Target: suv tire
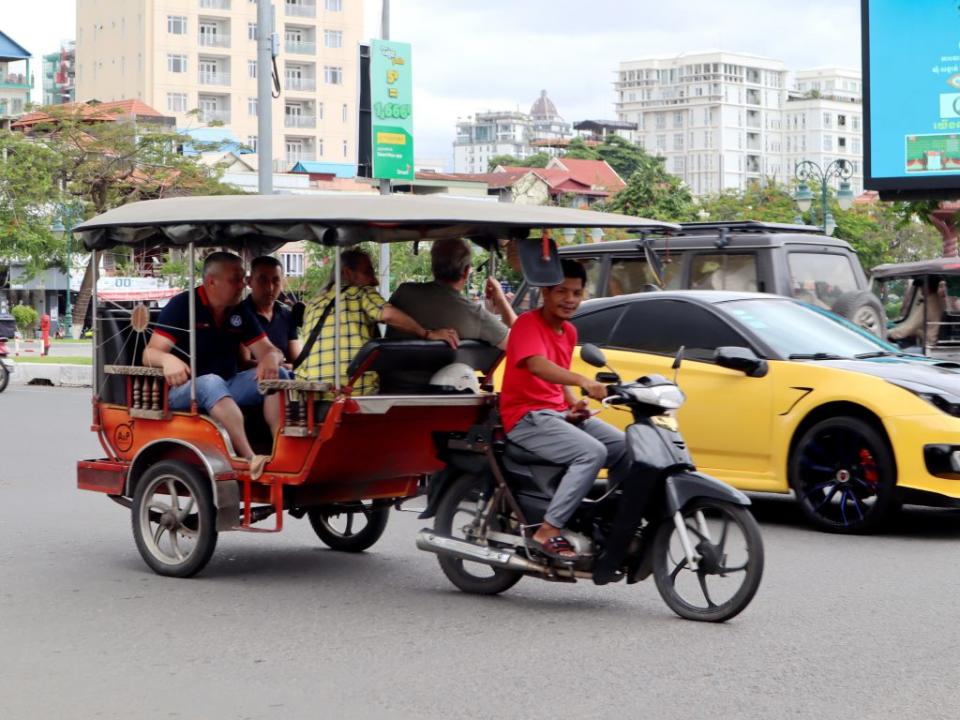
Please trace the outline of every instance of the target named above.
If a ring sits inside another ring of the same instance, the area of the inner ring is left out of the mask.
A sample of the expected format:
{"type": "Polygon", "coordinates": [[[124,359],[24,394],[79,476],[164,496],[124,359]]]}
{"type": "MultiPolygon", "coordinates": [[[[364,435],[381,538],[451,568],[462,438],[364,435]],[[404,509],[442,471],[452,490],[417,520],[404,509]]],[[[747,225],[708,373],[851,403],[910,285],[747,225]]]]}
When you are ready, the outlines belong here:
{"type": "Polygon", "coordinates": [[[847,292],[840,296],[834,304],[831,311],[846,318],[858,326],[882,339],[886,337],[886,316],[882,305],[877,297],[869,291],[862,290],[847,292]]]}

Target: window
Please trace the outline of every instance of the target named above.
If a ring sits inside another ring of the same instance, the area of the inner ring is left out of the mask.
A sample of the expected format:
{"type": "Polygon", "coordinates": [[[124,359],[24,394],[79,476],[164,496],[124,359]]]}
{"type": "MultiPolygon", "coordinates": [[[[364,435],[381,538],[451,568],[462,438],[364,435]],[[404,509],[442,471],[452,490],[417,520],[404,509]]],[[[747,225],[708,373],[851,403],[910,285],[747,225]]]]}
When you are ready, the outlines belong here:
{"type": "Polygon", "coordinates": [[[349,141],[345,140],[342,143],[342,149],[343,157],[346,158],[348,157],[348,142],[349,141]]]}
{"type": "Polygon", "coordinates": [[[183,35],[187,33],[187,19],[185,16],[175,15],[169,15],[167,18],[167,30],[169,34],[179,35],[183,35]]]}
{"type": "Polygon", "coordinates": [[[258,109],[258,100],[255,96],[251,98],[248,98],[248,115],[254,116],[257,115],[258,109]]]}
{"type": "Polygon", "coordinates": [[[248,22],[248,39],[253,40],[257,40],[257,23],[253,22],[248,22]]]}
{"type": "Polygon", "coordinates": [[[338,12],[342,11],[342,0],[325,0],[325,8],[327,11],[338,12]]]}
{"type": "Polygon", "coordinates": [[[833,147],[832,136],[826,135],[823,138],[823,151],[832,151],[833,147]]]}
{"type": "Polygon", "coordinates": [[[167,110],[170,112],[185,112],[187,108],[187,97],[186,93],[171,92],[173,93],[167,93],[167,110]]]}
{"type": "Polygon", "coordinates": [[[806,252],[792,252],[787,255],[790,277],[790,286],[793,297],[816,306],[829,310],[841,295],[858,289],[856,279],[849,259],[846,255],[806,252]]]}
{"type": "Polygon", "coordinates": [[[248,60],[248,74],[249,78],[255,79],[257,76],[257,60],[248,60]]]}
{"type": "Polygon", "coordinates": [[[666,117],[665,113],[656,113],[656,129],[666,129],[666,117]]]}
{"type": "Polygon", "coordinates": [[[673,151],[679,151],[683,150],[683,136],[680,132],[673,135],[673,151]]]}
{"type": "Polygon", "coordinates": [[[295,163],[303,159],[303,141],[299,139],[288,139],[285,144],[286,156],[287,161],[295,163]]]}
{"type": "Polygon", "coordinates": [[[674,117],[673,124],[674,128],[682,128],[683,126],[684,113],[682,111],[674,112],[674,117]]]}
{"type": "Polygon", "coordinates": [[[585,314],[574,319],[573,323],[578,331],[578,343],[593,343],[599,345],[609,345],[613,330],[628,305],[622,305],[585,314]]]}
{"type": "Polygon", "coordinates": [[[752,254],[697,254],[691,263],[690,289],[745,291],[758,291],[756,257],[752,254]]]}
{"type": "Polygon", "coordinates": [[[336,30],[324,30],[324,46],[328,48],[342,48],[342,31],[336,30]]]}
{"type": "Polygon", "coordinates": [[[168,71],[172,73],[185,73],[187,70],[187,59],[186,55],[172,54],[168,54],[167,61],[168,71]]]}
{"type": "Polygon", "coordinates": [[[302,276],[304,271],[304,253],[280,253],[280,260],[283,266],[284,274],[289,277],[293,277],[302,276]]]}
{"type": "Polygon", "coordinates": [[[324,79],[326,84],[333,84],[337,85],[342,84],[342,67],[338,66],[324,66],[324,79]]]}
{"type": "Polygon", "coordinates": [[[851,142],[851,152],[855,154],[861,154],[861,142],[859,138],[854,138],[851,142]]]}
{"type": "Polygon", "coordinates": [[[860,116],[856,116],[852,116],[852,127],[854,131],[860,131],[860,116]]]}
{"type": "Polygon", "coordinates": [[[247,137],[247,145],[254,153],[258,152],[258,136],[252,135],[247,137]]]}
{"type": "MultiPolygon", "coordinates": [[[[644,258],[628,258],[626,259],[614,259],[611,265],[607,286],[606,295],[611,296],[647,291],[657,287],[657,281],[653,272],[644,258]]],[[[679,271],[682,261],[678,256],[673,262],[663,263],[664,289],[681,289],[681,277],[679,271]]]]}
{"type": "Polygon", "coordinates": [[[832,115],[829,113],[823,113],[823,125],[826,129],[832,127],[832,115]]]}
{"type": "Polygon", "coordinates": [[[321,102],[317,102],[317,120],[324,120],[324,104],[321,102]]]}
{"type": "Polygon", "coordinates": [[[347,122],[348,118],[348,106],[345,102],[342,106],[342,122],[347,122]]]}
{"type": "Polygon", "coordinates": [[[711,360],[715,349],[722,346],[748,346],[746,340],[724,320],[701,306],[678,300],[639,300],[630,305],[626,313],[613,331],[610,344],[619,347],[659,354],[674,355],[683,345],[685,357],[695,360],[711,360]]]}

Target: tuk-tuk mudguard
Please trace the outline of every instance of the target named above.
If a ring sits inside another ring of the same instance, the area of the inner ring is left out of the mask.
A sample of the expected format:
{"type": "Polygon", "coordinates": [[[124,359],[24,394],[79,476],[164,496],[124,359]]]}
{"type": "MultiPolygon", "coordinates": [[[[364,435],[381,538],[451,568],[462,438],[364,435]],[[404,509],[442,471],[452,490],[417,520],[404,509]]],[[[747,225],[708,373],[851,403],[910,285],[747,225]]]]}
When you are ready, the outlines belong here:
{"type": "Polygon", "coordinates": [[[239,484],[234,477],[234,471],[227,457],[217,448],[211,445],[171,438],[149,442],[141,448],[131,462],[127,476],[125,495],[131,497],[135,488],[135,484],[151,465],[162,460],[183,458],[185,451],[197,459],[210,480],[213,502],[217,510],[217,530],[222,531],[236,527],[240,513],[240,499],[239,484]]]}
{"type": "Polygon", "coordinates": [[[716,479],[702,473],[691,471],[684,471],[672,474],[665,480],[665,491],[667,508],[671,516],[695,498],[702,497],[723,501],[742,506],[748,506],[752,503],[745,494],[716,479]]]}

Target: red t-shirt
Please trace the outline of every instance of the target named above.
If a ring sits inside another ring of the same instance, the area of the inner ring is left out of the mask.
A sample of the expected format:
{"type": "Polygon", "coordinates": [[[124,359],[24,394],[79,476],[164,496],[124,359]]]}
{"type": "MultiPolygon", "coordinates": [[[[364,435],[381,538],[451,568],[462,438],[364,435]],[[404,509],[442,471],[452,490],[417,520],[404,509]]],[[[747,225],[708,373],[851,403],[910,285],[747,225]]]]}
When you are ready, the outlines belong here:
{"type": "Polygon", "coordinates": [[[569,369],[577,337],[577,330],[570,322],[564,322],[562,335],[556,332],[546,324],[539,309],[523,313],[511,328],[508,341],[505,373],[500,398],[500,411],[505,430],[509,433],[527,412],[549,409],[565,412],[568,408],[562,385],[547,382],[533,375],[521,362],[529,357],[541,355],[564,369],[569,369]]]}

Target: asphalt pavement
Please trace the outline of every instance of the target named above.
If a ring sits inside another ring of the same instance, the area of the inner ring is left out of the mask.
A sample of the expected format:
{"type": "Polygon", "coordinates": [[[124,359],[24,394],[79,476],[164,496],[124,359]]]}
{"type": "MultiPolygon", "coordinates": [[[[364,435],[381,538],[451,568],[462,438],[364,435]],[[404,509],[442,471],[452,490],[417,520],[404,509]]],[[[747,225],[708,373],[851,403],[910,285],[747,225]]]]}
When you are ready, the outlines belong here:
{"type": "Polygon", "coordinates": [[[652,581],[633,586],[554,585],[528,578],[500,597],[468,597],[448,584],[433,557],[414,548],[414,534],[424,524],[412,514],[394,513],[382,541],[361,556],[325,550],[305,520],[290,519],[281,534],[222,533],[214,560],[199,577],[187,581],[157,577],[142,563],[131,536],[129,512],[99,494],[76,491],[74,462],[102,453],[91,432],[88,391],[11,385],[0,399],[0,718],[298,718],[523,719],[544,718],[955,718],[958,645],[960,514],[908,508],[888,534],[870,537],[833,537],[807,528],[790,502],[764,498],[754,505],[766,546],[766,571],[759,592],[746,612],[723,626],[681,621],[661,602],[652,581]]]}

